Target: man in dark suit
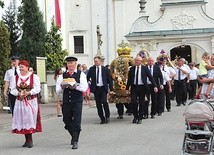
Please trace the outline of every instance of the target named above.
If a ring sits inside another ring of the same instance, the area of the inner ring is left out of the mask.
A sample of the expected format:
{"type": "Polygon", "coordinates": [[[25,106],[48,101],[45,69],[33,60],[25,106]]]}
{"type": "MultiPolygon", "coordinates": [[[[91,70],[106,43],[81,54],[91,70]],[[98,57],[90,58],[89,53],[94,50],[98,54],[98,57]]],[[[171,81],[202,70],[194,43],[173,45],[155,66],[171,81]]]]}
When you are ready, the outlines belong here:
{"type": "Polygon", "coordinates": [[[110,119],[110,113],[109,106],[107,101],[107,97],[108,89],[110,89],[110,93],[113,93],[113,84],[112,80],[110,76],[109,70],[105,67],[101,65],[101,57],[97,56],[95,57],[94,58],[94,66],[90,67],[90,68],[87,75],[87,80],[90,81],[91,81],[90,89],[92,93],[94,93],[98,114],[101,120],[100,124],[102,124],[109,123],[110,119]],[[105,115],[104,117],[104,113],[105,112],[105,115]],[[104,108],[104,112],[103,112],[103,110],[104,108]]]}
{"type": "MultiPolygon", "coordinates": [[[[153,77],[157,85],[158,89],[163,90],[164,86],[163,88],[163,77],[159,66],[157,65],[155,65],[155,61],[154,58],[150,57],[148,59],[148,63],[147,67],[150,73],[153,77]]],[[[145,107],[146,106],[144,110],[145,110],[145,115],[144,117],[145,119],[148,118],[148,104],[150,100],[150,96],[151,98],[152,103],[151,106],[151,110],[150,115],[151,113],[151,117],[152,119],[156,118],[154,117],[156,113],[157,103],[157,94],[158,93],[154,92],[154,85],[150,82],[148,78],[147,79],[147,83],[149,87],[148,96],[148,102],[145,103],[145,107]]]]}
{"type": "Polygon", "coordinates": [[[145,97],[146,93],[149,89],[147,82],[147,77],[148,77],[154,87],[154,92],[157,92],[158,90],[156,86],[156,84],[153,77],[152,76],[149,72],[148,68],[147,67],[142,65],[142,58],[139,56],[137,56],[134,61],[135,65],[136,66],[131,67],[128,74],[128,79],[126,87],[127,93],[129,93],[129,89],[131,86],[131,91],[130,89],[131,95],[131,101],[134,118],[132,122],[133,123],[141,124],[142,122],[143,116],[145,115],[144,110],[146,108],[145,103],[145,97]],[[139,111],[138,109],[139,106],[139,111]]]}

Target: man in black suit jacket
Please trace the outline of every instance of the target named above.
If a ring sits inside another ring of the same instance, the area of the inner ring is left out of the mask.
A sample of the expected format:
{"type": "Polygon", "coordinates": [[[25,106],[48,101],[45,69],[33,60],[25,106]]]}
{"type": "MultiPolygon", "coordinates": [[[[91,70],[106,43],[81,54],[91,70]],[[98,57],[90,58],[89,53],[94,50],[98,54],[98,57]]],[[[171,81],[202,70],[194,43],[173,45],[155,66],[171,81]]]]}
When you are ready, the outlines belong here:
{"type": "MultiPolygon", "coordinates": [[[[150,73],[153,77],[157,85],[157,88],[161,90],[163,90],[164,86],[163,88],[163,76],[161,71],[159,65],[156,65],[155,62],[154,58],[150,57],[148,59],[148,63],[147,67],[150,73]]],[[[151,103],[151,113],[150,111],[151,117],[152,119],[156,117],[153,116],[155,116],[157,109],[156,111],[157,105],[157,94],[158,93],[154,92],[154,87],[151,82],[147,78],[147,83],[149,87],[148,96],[148,102],[145,103],[146,106],[145,111],[145,115],[144,117],[145,119],[148,118],[148,106],[150,99],[151,96],[152,105],[151,103]]]]}
{"type": "Polygon", "coordinates": [[[129,89],[131,86],[131,91],[130,89],[131,95],[131,101],[134,118],[132,122],[133,123],[141,124],[142,122],[143,117],[145,114],[144,115],[145,103],[145,97],[146,93],[149,89],[147,82],[147,76],[149,79],[154,87],[154,92],[157,92],[158,90],[156,86],[156,84],[153,77],[152,76],[149,72],[148,68],[147,67],[142,65],[142,58],[139,56],[137,56],[134,61],[135,65],[136,66],[131,67],[128,74],[128,79],[126,87],[127,93],[129,93],[129,89]],[[138,107],[139,105],[139,109],[138,111],[138,107]]]}
{"type": "Polygon", "coordinates": [[[113,93],[113,84],[112,80],[110,76],[109,70],[105,67],[101,65],[101,57],[97,56],[95,57],[94,58],[94,66],[90,67],[90,68],[87,75],[87,80],[90,81],[91,81],[90,89],[92,93],[94,93],[98,115],[99,116],[101,120],[100,124],[108,123],[110,120],[110,113],[109,106],[107,100],[107,94],[109,89],[110,89],[110,93],[113,93]],[[104,117],[103,109],[104,109],[105,115],[104,117]]]}

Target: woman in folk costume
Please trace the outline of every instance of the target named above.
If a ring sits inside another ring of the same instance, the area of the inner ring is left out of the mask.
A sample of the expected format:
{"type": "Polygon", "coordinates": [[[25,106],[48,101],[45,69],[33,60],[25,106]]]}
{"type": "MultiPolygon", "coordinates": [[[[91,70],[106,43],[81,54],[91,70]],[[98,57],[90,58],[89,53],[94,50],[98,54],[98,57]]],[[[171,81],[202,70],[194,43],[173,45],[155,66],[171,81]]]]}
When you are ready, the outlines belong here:
{"type": "Polygon", "coordinates": [[[20,74],[15,76],[12,82],[11,94],[15,95],[13,96],[17,96],[16,98],[14,110],[14,114],[12,120],[12,133],[20,134],[24,134],[25,136],[25,140],[26,140],[23,146],[21,147],[26,147],[31,148],[33,145],[32,137],[32,133],[38,132],[42,132],[41,125],[41,121],[40,112],[39,108],[37,94],[41,91],[39,77],[31,72],[29,72],[29,65],[28,61],[24,60],[23,60],[19,62],[20,74]]]}

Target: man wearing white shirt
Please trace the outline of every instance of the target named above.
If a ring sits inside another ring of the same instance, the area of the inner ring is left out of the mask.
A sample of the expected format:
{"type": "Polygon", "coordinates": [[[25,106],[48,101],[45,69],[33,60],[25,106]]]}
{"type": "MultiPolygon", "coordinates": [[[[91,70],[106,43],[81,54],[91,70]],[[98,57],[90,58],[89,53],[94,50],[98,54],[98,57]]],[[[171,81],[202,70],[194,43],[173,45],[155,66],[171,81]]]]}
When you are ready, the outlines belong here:
{"type": "Polygon", "coordinates": [[[195,67],[194,63],[190,63],[189,65],[190,69],[189,78],[189,93],[188,91],[189,95],[189,99],[193,100],[195,95],[196,95],[196,90],[198,81],[197,78],[199,74],[199,70],[196,68],[195,67]]]}
{"type": "Polygon", "coordinates": [[[19,63],[19,58],[18,56],[15,56],[11,57],[11,62],[12,68],[6,71],[4,78],[4,83],[5,81],[4,88],[4,95],[5,99],[8,99],[8,106],[10,107],[10,111],[9,112],[13,114],[14,105],[15,105],[16,96],[15,96],[10,93],[11,87],[11,81],[15,75],[20,73],[18,65],[19,63]],[[9,90],[9,94],[8,92],[9,90]]]}
{"type": "Polygon", "coordinates": [[[185,105],[186,99],[187,88],[186,87],[186,80],[188,71],[186,67],[183,65],[184,63],[182,59],[183,58],[179,58],[177,62],[177,67],[175,69],[176,74],[174,78],[175,82],[174,80],[174,85],[176,98],[177,106],[180,106],[181,104],[185,105]]]}
{"type": "Polygon", "coordinates": [[[170,93],[172,92],[171,81],[172,79],[176,74],[175,70],[171,67],[167,66],[167,59],[164,59],[164,57],[162,62],[161,69],[163,75],[164,83],[164,89],[166,104],[165,103],[167,111],[170,112],[171,110],[171,104],[170,93]]]}
{"type": "Polygon", "coordinates": [[[68,70],[58,77],[56,85],[56,92],[59,93],[63,92],[63,102],[62,109],[63,117],[63,121],[65,124],[65,128],[70,134],[72,138],[71,141],[72,149],[77,149],[78,147],[78,142],[79,136],[81,129],[82,106],[83,101],[83,97],[82,93],[86,91],[88,87],[86,76],[83,72],[76,69],[76,64],[77,58],[70,56],[69,56],[65,59],[67,62],[67,66],[68,70]],[[65,79],[73,79],[73,85],[69,84],[66,84],[65,79]]]}

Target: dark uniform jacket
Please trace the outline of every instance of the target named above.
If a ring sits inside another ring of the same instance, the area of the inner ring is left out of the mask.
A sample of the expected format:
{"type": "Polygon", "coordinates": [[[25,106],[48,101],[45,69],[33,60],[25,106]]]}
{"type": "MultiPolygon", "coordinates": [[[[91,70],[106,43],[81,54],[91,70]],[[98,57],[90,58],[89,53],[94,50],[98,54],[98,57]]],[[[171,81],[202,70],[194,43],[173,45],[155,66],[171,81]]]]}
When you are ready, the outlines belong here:
{"type": "MultiPolygon", "coordinates": [[[[83,102],[83,96],[81,91],[73,89],[67,88],[65,88],[63,92],[63,104],[71,104],[75,102],[83,102]]],[[[77,72],[74,72],[72,76],[69,76],[71,75],[67,72],[63,73],[63,79],[68,78],[74,78],[78,84],[79,82],[80,84],[80,77],[81,71],[77,70],[77,72]]]]}

